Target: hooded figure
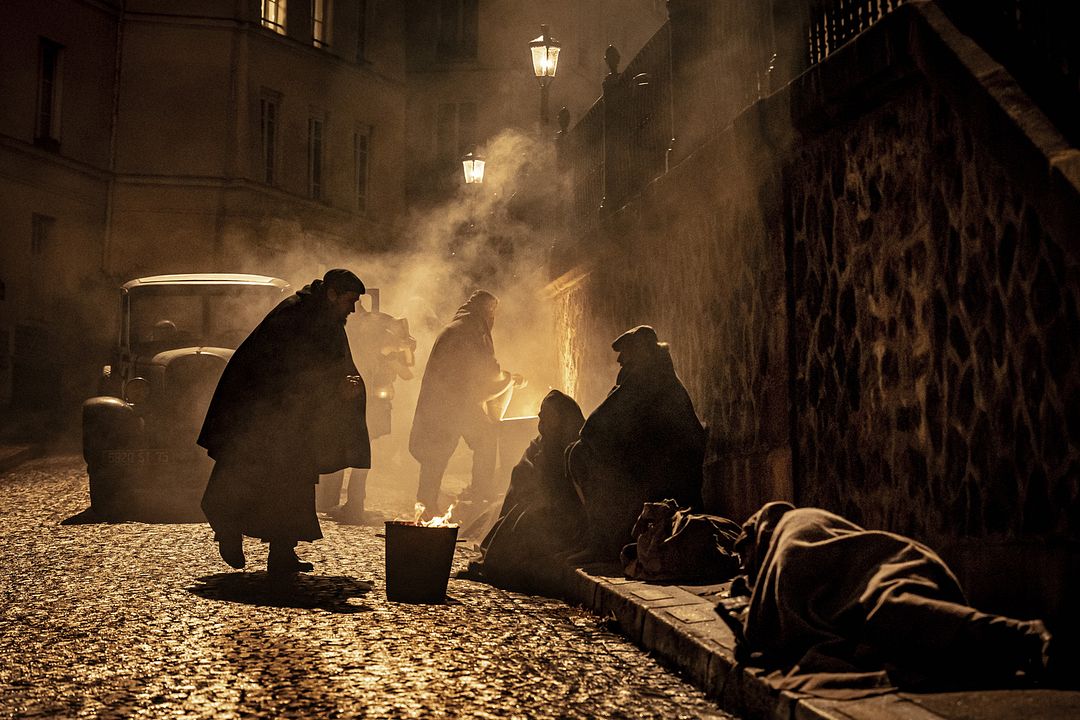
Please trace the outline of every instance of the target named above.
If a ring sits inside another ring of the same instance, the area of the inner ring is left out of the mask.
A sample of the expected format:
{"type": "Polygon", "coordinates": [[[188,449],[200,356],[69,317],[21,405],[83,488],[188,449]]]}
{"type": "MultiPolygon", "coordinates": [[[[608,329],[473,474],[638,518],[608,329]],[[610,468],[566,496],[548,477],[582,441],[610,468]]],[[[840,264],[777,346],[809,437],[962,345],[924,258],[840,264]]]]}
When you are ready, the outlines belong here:
{"type": "Polygon", "coordinates": [[[638,326],[621,335],[612,344],[621,366],[614,388],[586,421],[580,433],[580,440],[570,447],[568,459],[570,476],[580,493],[588,516],[589,549],[576,560],[592,559],[617,560],[623,546],[633,541],[631,531],[645,503],[673,499],[678,505],[700,511],[705,432],[696,415],[690,397],[675,372],[667,344],[658,342],[655,331],[649,326],[638,326]]]}
{"type": "Polygon", "coordinates": [[[216,462],[201,503],[225,560],[234,567],[243,567],[242,535],[255,536],[271,543],[267,570],[285,572],[312,569],[310,563],[301,563],[293,551],[297,541],[312,541],[322,537],[314,506],[314,489],[319,475],[349,467],[370,468],[370,449],[365,420],[365,389],[352,360],[344,325],[365,287],[349,270],[333,269],[275,307],[235,351],[222,375],[211,401],[198,442],[216,462]]]}
{"type": "Polygon", "coordinates": [[[513,386],[522,386],[524,380],[501,370],[495,356],[491,333],[498,301],[495,295],[479,289],[459,308],[451,322],[440,332],[433,345],[424,373],[409,441],[410,454],[421,464],[417,500],[425,505],[428,517],[440,509],[439,494],[443,473],[460,439],[464,438],[473,453],[471,494],[478,499],[488,499],[492,496],[497,444],[497,422],[485,414],[485,403],[502,395],[513,386]]]}
{"type": "MultiPolygon", "coordinates": [[[[911,539],[888,532],[866,530],[841,517],[818,508],[797,508],[780,501],[765,505],[746,522],[736,544],[750,597],[741,625],[743,651],[760,654],[760,662],[779,671],[769,678],[775,687],[831,697],[852,698],[893,690],[895,685],[916,685],[923,682],[961,681],[1000,682],[1009,680],[1018,670],[1041,671],[1050,637],[1041,621],[1021,621],[982,613],[969,606],[955,576],[933,550],[911,539]]],[[[730,615],[729,602],[717,609],[730,615]]]]}
{"type": "Polygon", "coordinates": [[[557,390],[551,390],[543,400],[539,412],[539,436],[533,440],[511,473],[511,481],[497,521],[480,545],[484,555],[482,562],[470,568],[471,573],[500,586],[527,591],[537,587],[548,562],[556,555],[573,548],[584,521],[584,511],[565,471],[565,450],[577,438],[584,421],[582,411],[573,399],[557,390]]]}

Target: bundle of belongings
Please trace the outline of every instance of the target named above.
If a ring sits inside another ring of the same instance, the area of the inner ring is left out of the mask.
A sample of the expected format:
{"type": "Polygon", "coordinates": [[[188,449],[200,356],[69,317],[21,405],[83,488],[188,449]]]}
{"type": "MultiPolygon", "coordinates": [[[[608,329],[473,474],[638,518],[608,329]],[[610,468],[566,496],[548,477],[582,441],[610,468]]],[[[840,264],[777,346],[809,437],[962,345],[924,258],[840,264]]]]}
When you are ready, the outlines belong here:
{"type": "Polygon", "coordinates": [[[934,551],[909,538],[887,532],[869,531],[825,510],[775,502],[765,505],[744,524],[736,545],[745,577],[737,578],[731,594],[738,595],[740,585],[749,597],[724,599],[716,609],[737,634],[742,659],[774,671],[765,678],[776,688],[845,700],[890,691],[896,688],[987,685],[1011,682],[1022,672],[1029,677],[1045,674],[1050,656],[1050,635],[1041,621],[1015,619],[982,613],[969,606],[955,576],[934,551]]]}
{"type": "Polygon", "coordinates": [[[632,532],[635,542],[623,547],[621,557],[626,577],[652,582],[677,581],[724,582],[738,572],[738,559],[734,552],[734,544],[740,532],[740,525],[720,516],[693,513],[689,508],[681,509],[674,500],[669,499],[662,502],[646,502],[632,532]]]}

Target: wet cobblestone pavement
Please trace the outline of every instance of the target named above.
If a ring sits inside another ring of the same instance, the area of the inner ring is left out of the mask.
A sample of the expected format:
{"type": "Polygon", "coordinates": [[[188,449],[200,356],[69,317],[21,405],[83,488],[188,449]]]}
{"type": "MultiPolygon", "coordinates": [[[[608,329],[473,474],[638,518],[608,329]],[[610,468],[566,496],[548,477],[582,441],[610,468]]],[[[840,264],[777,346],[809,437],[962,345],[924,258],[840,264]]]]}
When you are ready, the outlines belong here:
{"type": "MultiPolygon", "coordinates": [[[[78,456],[35,460],[0,477],[0,717],[180,717],[247,718],[428,717],[523,718],[564,717],[691,718],[728,717],[702,695],[588,614],[555,601],[508,593],[480,584],[452,578],[446,606],[389,603],[384,594],[383,545],[374,528],[343,526],[323,520],[324,540],[297,549],[302,558],[316,563],[316,573],[288,581],[270,580],[262,571],[266,546],[246,540],[250,571],[236,573],[219,561],[209,528],[201,524],[58,524],[86,506],[86,475],[78,456]]],[[[454,564],[460,568],[470,555],[460,550],[454,564]]]]}

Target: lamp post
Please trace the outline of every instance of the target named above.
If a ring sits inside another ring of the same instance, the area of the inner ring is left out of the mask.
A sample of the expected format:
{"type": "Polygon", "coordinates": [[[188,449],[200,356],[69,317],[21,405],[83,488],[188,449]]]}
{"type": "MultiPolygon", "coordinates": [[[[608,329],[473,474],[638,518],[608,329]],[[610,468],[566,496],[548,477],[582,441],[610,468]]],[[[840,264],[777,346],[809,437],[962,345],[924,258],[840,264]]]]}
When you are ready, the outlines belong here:
{"type": "Polygon", "coordinates": [[[469,152],[461,158],[465,180],[465,184],[482,184],[484,178],[485,160],[482,156],[469,152]]]}
{"type": "Polygon", "coordinates": [[[541,93],[540,115],[542,124],[546,125],[549,121],[548,102],[548,87],[556,73],[558,58],[561,46],[559,42],[550,37],[547,24],[541,24],[541,35],[529,43],[534,73],[540,83],[541,93]]]}

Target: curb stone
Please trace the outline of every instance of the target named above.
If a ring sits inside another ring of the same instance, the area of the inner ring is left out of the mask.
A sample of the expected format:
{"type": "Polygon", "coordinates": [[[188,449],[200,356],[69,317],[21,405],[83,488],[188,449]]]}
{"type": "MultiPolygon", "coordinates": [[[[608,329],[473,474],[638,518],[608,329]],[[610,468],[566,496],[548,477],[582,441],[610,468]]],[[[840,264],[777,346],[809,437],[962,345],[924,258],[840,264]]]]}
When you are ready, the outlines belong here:
{"type": "Polygon", "coordinates": [[[728,584],[703,586],[654,584],[626,579],[618,563],[566,569],[562,585],[569,600],[618,623],[621,633],[681,672],[692,682],[714,698],[724,710],[750,720],[1001,720],[1008,717],[1038,720],[1080,716],[1080,692],[1043,689],[977,691],[918,695],[898,692],[854,700],[830,700],[777,691],[764,681],[762,671],[735,662],[735,638],[728,626],[715,612],[716,598],[728,584]]]}
{"type": "Polygon", "coordinates": [[[24,445],[6,446],[0,445],[0,474],[4,473],[16,467],[26,461],[40,456],[44,454],[43,447],[36,445],[24,445]]]}

